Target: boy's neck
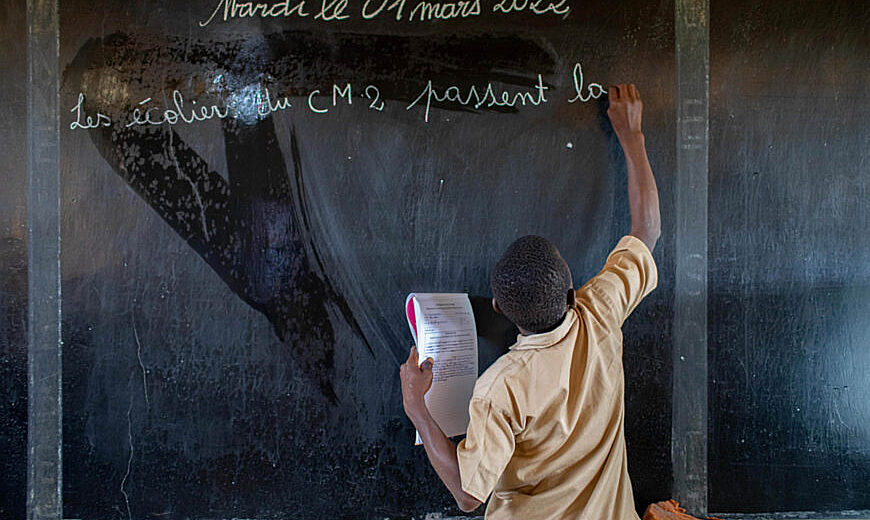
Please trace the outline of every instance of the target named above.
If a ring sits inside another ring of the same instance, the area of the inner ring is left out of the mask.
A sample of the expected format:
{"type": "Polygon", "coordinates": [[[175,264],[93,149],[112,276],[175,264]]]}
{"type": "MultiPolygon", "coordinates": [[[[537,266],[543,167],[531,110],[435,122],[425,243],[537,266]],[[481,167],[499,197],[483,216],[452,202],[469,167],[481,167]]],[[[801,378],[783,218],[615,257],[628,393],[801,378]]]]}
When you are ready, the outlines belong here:
{"type": "Polygon", "coordinates": [[[518,331],[519,329],[521,335],[528,336],[538,334],[542,334],[550,332],[560,326],[564,320],[567,314],[567,307],[566,309],[566,313],[550,327],[549,327],[544,330],[538,332],[534,332],[528,331],[518,326],[518,331]]]}

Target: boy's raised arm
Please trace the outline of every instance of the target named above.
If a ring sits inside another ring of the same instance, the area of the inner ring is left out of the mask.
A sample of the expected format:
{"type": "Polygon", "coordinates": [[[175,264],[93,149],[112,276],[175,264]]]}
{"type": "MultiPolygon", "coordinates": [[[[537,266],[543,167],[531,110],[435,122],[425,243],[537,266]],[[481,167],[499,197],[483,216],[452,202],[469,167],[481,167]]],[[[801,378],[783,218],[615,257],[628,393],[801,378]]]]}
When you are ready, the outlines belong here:
{"type": "Polygon", "coordinates": [[[661,232],[658,190],[646,152],[641,122],[643,105],[638,91],[633,84],[621,84],[610,87],[608,94],[610,106],[607,113],[625,155],[628,172],[628,191],[631,216],[631,230],[629,234],[643,241],[652,252],[661,232]]]}

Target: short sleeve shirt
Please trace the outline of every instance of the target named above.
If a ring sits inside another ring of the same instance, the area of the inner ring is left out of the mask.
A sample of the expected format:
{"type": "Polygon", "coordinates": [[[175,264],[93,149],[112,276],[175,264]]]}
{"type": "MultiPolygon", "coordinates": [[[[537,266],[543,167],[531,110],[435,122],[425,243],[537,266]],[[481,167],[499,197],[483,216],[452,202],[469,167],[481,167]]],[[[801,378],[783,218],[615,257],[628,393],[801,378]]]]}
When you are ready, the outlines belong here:
{"type": "Polygon", "coordinates": [[[649,249],[637,237],[624,236],[608,257],[603,269],[577,292],[577,308],[570,310],[556,330],[522,337],[477,380],[469,407],[470,420],[466,437],[457,447],[462,489],[482,502],[492,495],[486,511],[486,519],[542,519],[637,520],[628,473],[624,435],[624,384],[621,325],[630,313],[657,284],[657,269],[649,249]]]}

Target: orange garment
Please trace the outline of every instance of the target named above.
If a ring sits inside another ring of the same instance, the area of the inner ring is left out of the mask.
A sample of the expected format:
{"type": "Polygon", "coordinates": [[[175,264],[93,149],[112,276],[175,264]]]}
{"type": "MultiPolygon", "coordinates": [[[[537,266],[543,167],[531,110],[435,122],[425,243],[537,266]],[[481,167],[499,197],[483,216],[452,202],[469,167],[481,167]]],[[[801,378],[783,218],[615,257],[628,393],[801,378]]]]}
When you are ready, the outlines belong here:
{"type": "MultiPolygon", "coordinates": [[[[680,507],[676,500],[671,499],[667,501],[651,504],[644,513],[643,520],[700,520],[695,517],[689,515],[685,513],[685,508],[680,507]]],[[[710,520],[719,520],[713,517],[706,517],[710,520]]]]}

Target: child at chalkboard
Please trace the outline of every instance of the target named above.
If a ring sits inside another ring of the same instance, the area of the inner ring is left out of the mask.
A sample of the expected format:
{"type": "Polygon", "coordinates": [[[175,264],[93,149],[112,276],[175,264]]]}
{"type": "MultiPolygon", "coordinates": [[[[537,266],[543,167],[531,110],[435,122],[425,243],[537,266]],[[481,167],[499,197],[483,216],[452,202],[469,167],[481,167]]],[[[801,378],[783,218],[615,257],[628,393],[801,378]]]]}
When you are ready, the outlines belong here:
{"type": "Polygon", "coordinates": [[[524,236],[510,245],[492,272],[493,307],[514,322],[521,332],[515,344],[479,377],[469,406],[470,420],[466,438],[456,446],[443,434],[426,409],[424,396],[432,381],[432,361],[419,365],[416,347],[412,347],[407,362],[400,367],[404,409],[421,436],[430,462],[463,511],[473,511],[489,498],[486,519],[637,519],[628,472],[624,435],[624,384],[621,324],[657,283],[657,269],[651,253],[660,234],[659,195],[647,156],[641,127],[642,103],[634,84],[610,87],[608,115],[627,159],[628,191],[632,225],[630,233],[618,242],[598,274],[575,292],[569,267],[554,245],[539,236],[524,236]]]}

